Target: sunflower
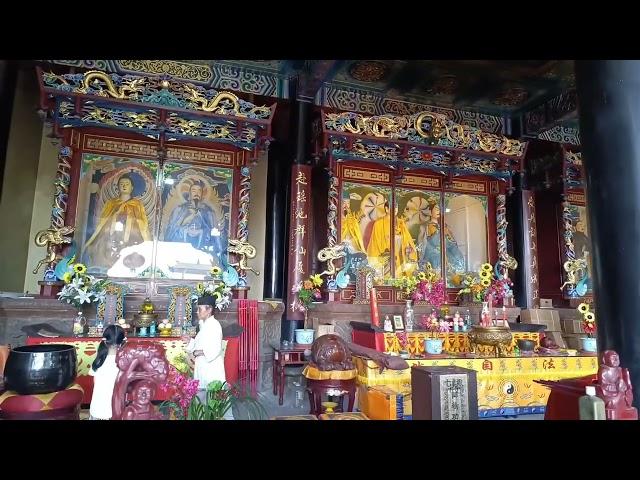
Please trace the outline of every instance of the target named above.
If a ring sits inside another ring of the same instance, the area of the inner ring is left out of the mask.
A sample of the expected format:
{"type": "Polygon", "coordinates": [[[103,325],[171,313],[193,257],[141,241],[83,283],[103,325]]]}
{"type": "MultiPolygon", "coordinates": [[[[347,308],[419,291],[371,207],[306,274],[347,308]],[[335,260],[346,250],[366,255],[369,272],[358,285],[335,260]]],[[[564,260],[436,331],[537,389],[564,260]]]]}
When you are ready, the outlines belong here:
{"type": "Polygon", "coordinates": [[[481,281],[481,285],[484,287],[489,287],[491,285],[491,281],[487,278],[483,278],[481,281]]]}
{"type": "Polygon", "coordinates": [[[479,274],[480,278],[483,279],[488,279],[492,276],[491,272],[484,270],[482,270],[479,274]]]}
{"type": "Polygon", "coordinates": [[[425,272],[419,272],[418,274],[418,278],[422,281],[427,279],[427,276],[425,272]]]}
{"type": "Polygon", "coordinates": [[[589,323],[594,322],[595,322],[595,314],[592,312],[588,312],[584,314],[584,320],[589,323]]]}
{"type": "Polygon", "coordinates": [[[211,270],[210,272],[212,276],[217,276],[221,274],[222,273],[222,269],[218,266],[214,266],[211,270]]]}
{"type": "Polygon", "coordinates": [[[76,263],[73,268],[75,273],[79,274],[83,274],[85,273],[87,269],[85,265],[81,263],[76,263]]]}
{"type": "Polygon", "coordinates": [[[310,275],[310,279],[314,287],[318,287],[322,285],[323,284],[323,280],[320,275],[321,274],[310,275]]]}
{"type": "Polygon", "coordinates": [[[72,278],[72,276],[71,272],[66,272],[63,276],[63,281],[67,284],[71,282],[72,278]]]}
{"type": "Polygon", "coordinates": [[[584,314],[590,311],[589,306],[587,303],[580,303],[578,307],[578,311],[583,314],[584,314]]]}
{"type": "Polygon", "coordinates": [[[493,270],[493,266],[492,265],[488,263],[485,263],[481,265],[481,271],[485,271],[489,272],[493,270]]]}

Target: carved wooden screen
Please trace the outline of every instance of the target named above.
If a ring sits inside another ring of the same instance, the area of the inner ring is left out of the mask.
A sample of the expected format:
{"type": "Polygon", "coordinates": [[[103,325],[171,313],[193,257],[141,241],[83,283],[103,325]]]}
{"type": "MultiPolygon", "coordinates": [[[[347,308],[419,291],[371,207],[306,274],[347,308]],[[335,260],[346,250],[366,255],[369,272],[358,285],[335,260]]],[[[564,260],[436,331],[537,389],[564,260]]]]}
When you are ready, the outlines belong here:
{"type": "Polygon", "coordinates": [[[243,154],[219,149],[172,145],[167,152],[167,160],[160,162],[157,155],[157,143],[129,139],[115,134],[74,133],[77,147],[74,156],[75,171],[73,184],[77,185],[73,211],[75,215],[75,241],[78,248],[78,256],[91,273],[112,278],[146,279],[202,280],[215,264],[225,269],[228,264],[227,239],[235,237],[239,202],[237,193],[241,167],[244,161],[243,154]]]}

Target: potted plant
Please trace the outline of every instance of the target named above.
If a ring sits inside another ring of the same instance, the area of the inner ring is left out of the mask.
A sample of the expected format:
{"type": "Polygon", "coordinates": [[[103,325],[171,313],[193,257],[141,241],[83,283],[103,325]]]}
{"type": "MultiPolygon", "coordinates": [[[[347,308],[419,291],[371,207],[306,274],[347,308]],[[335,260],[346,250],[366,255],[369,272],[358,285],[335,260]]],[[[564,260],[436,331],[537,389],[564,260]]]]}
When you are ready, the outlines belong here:
{"type": "Polygon", "coordinates": [[[313,328],[309,328],[308,321],[308,311],[314,301],[322,300],[320,288],[323,284],[323,280],[319,274],[311,275],[308,279],[302,281],[293,287],[292,291],[296,296],[291,305],[293,310],[303,312],[304,316],[304,329],[295,329],[295,339],[296,343],[305,345],[313,343],[314,336],[314,332],[313,328]]]}
{"type": "Polygon", "coordinates": [[[259,401],[243,393],[239,388],[220,381],[211,382],[207,387],[206,401],[202,402],[197,395],[199,382],[190,378],[188,375],[171,366],[169,375],[165,384],[161,386],[161,390],[170,395],[170,399],[160,404],[160,410],[168,419],[187,420],[222,420],[227,412],[234,407],[246,413],[248,419],[253,420],[267,419],[266,411],[259,401]]]}
{"type": "Polygon", "coordinates": [[[445,322],[439,322],[435,312],[432,312],[428,318],[427,325],[427,329],[429,332],[429,337],[425,339],[425,352],[428,354],[438,354],[442,353],[443,347],[443,340],[439,336],[439,332],[448,331],[448,327],[445,322]]]}
{"type": "Polygon", "coordinates": [[[595,313],[591,311],[589,304],[581,303],[578,307],[578,312],[583,316],[582,324],[582,328],[587,337],[583,337],[580,339],[583,351],[588,352],[597,352],[597,340],[593,336],[596,330],[595,313]]]}

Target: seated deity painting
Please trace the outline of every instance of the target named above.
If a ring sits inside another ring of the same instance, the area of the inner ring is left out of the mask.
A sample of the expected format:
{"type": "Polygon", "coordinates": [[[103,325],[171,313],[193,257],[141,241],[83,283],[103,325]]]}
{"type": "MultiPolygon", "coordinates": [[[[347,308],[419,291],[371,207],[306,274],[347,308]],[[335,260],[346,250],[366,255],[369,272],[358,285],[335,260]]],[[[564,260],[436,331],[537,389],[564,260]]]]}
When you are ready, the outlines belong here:
{"type": "Polygon", "coordinates": [[[444,235],[445,257],[447,287],[456,288],[460,286],[462,278],[465,272],[477,272],[483,263],[488,262],[487,197],[465,194],[445,193],[444,235]]]}
{"type": "Polygon", "coordinates": [[[396,217],[395,237],[396,241],[396,279],[404,275],[411,276],[417,269],[424,270],[429,263],[437,273],[441,273],[442,258],[440,231],[440,217],[441,193],[398,188],[394,191],[396,195],[396,209],[399,213],[396,217]]]}
{"type": "MultiPolygon", "coordinates": [[[[387,187],[358,184],[346,182],[343,184],[342,201],[341,232],[340,241],[347,243],[349,252],[355,254],[366,255],[368,265],[375,270],[374,283],[378,285],[391,278],[391,214],[390,210],[391,198],[391,189],[387,187]]],[[[347,271],[354,281],[356,277],[356,271],[347,271]]]]}
{"type": "MultiPolygon", "coordinates": [[[[87,154],[83,156],[76,220],[76,240],[80,235],[81,259],[87,266],[90,273],[107,274],[109,269],[120,259],[123,249],[153,241],[154,225],[157,197],[155,189],[155,166],[146,162],[123,158],[87,154]]],[[[135,268],[129,270],[129,274],[123,276],[140,276],[135,268]]]]}
{"type": "Polygon", "coordinates": [[[233,170],[223,168],[184,166],[169,163],[165,167],[165,177],[162,195],[162,216],[160,242],[175,247],[169,251],[164,273],[170,278],[196,279],[206,277],[213,265],[226,268],[228,264],[226,251],[229,237],[231,194],[233,190],[233,170]]]}

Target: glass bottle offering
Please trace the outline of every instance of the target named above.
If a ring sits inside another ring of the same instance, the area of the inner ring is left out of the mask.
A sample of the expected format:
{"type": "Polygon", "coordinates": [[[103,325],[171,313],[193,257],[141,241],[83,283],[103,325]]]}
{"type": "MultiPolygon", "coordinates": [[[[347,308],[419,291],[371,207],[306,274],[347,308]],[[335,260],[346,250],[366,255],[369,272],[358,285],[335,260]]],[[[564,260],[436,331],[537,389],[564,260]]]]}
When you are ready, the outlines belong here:
{"type": "Polygon", "coordinates": [[[404,312],[404,316],[405,330],[410,332],[413,331],[414,319],[414,311],[412,305],[412,301],[407,299],[404,312]]]}
{"type": "Polygon", "coordinates": [[[483,327],[490,327],[491,325],[491,316],[490,311],[488,306],[488,302],[483,302],[482,310],[480,316],[480,326],[483,327]]]}
{"type": "Polygon", "coordinates": [[[74,336],[78,337],[82,336],[84,332],[84,328],[86,324],[86,319],[82,312],[78,311],[76,316],[74,320],[73,328],[73,332],[74,336]]]}
{"type": "Polygon", "coordinates": [[[393,328],[389,315],[385,315],[385,318],[383,328],[385,332],[393,332],[393,328]]]}
{"type": "Polygon", "coordinates": [[[98,319],[96,327],[97,327],[97,335],[100,337],[102,337],[104,329],[104,324],[102,319],[98,319]]]}
{"type": "Polygon", "coordinates": [[[470,329],[472,324],[471,319],[470,311],[468,308],[464,316],[464,322],[466,325],[468,329],[470,329]]]}

